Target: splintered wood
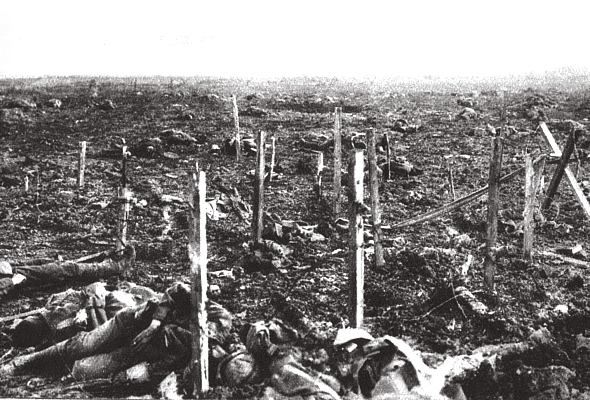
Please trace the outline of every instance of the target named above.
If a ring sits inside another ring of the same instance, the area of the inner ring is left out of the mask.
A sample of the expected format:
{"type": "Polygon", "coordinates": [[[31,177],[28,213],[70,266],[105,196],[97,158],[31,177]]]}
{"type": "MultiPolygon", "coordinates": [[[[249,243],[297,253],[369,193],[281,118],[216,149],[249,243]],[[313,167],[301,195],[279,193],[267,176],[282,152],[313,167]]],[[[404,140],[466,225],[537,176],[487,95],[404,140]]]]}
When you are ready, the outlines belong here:
{"type": "Polygon", "coordinates": [[[375,146],[375,136],[374,131],[371,130],[367,132],[367,145],[369,166],[370,188],[371,209],[372,217],[374,241],[375,266],[379,268],[383,267],[385,264],[382,243],[383,236],[381,226],[381,213],[379,201],[379,180],[377,168],[377,160],[375,146]]]}
{"type": "Polygon", "coordinates": [[[317,152],[317,161],[316,178],[315,187],[318,198],[322,196],[322,175],[324,167],[324,156],[323,152],[319,151],[321,152],[317,152]]]}
{"type": "Polygon", "coordinates": [[[497,227],[499,204],[499,194],[500,178],[502,159],[502,138],[495,136],[492,140],[492,151],[490,163],[489,178],[488,201],[487,228],[486,253],[484,271],[484,278],[486,286],[490,290],[494,290],[494,283],[496,256],[497,227]]]}
{"type": "Polygon", "coordinates": [[[86,162],[86,149],[87,143],[86,141],[82,141],[81,143],[80,141],[80,152],[78,166],[78,187],[81,188],[84,186],[85,164],[86,162]]]}
{"type": "Polygon", "coordinates": [[[197,311],[191,313],[190,327],[192,340],[191,367],[191,372],[193,380],[193,394],[195,398],[209,389],[209,371],[206,303],[207,299],[207,253],[206,230],[206,180],[205,172],[200,171],[197,178],[197,173],[191,173],[189,181],[189,202],[190,206],[189,219],[189,234],[188,249],[191,266],[191,308],[197,311]]]}
{"type": "Polygon", "coordinates": [[[127,155],[128,155],[127,147],[123,139],[122,154],[122,161],[120,186],[119,188],[118,197],[120,204],[119,218],[118,237],[116,248],[120,252],[127,244],[128,223],[131,201],[131,193],[128,187],[128,182],[126,170],[127,155]]]}
{"type": "Polygon", "coordinates": [[[253,201],[253,218],[252,235],[254,243],[260,243],[262,239],[263,223],[264,191],[265,165],[265,157],[264,153],[265,147],[265,131],[259,131],[256,142],[257,146],[257,155],[255,177],[255,183],[253,201]]]}
{"type": "Polygon", "coordinates": [[[544,156],[539,163],[536,169],[531,156],[528,152],[525,157],[525,204],[523,216],[523,259],[531,261],[534,236],[533,237],[534,225],[534,215],[537,204],[537,194],[543,172],[545,161],[544,156]]]}
{"type": "Polygon", "coordinates": [[[351,160],[352,164],[352,172],[349,176],[350,182],[350,188],[352,192],[350,197],[349,212],[350,245],[349,266],[350,302],[350,315],[349,317],[351,326],[355,328],[360,328],[363,322],[364,286],[364,257],[363,242],[364,236],[362,212],[364,168],[363,155],[363,150],[356,150],[351,160]]]}
{"type": "Polygon", "coordinates": [[[341,180],[342,158],[341,130],[342,108],[336,106],[334,116],[335,116],[334,125],[334,170],[333,179],[334,201],[334,214],[337,216],[341,211],[341,180]]]}
{"type": "Polygon", "coordinates": [[[240,162],[241,156],[241,142],[240,133],[239,116],[236,96],[232,95],[233,114],[235,134],[234,141],[235,139],[236,160],[240,162]]]}
{"type": "Polygon", "coordinates": [[[384,179],[388,182],[391,178],[391,151],[389,138],[389,134],[390,133],[386,132],[384,134],[386,150],[386,162],[388,167],[385,172],[385,176],[384,179]]]}
{"type": "Polygon", "coordinates": [[[269,182],[271,182],[273,178],[275,164],[276,158],[275,153],[276,155],[276,137],[274,133],[273,134],[271,138],[271,156],[270,165],[269,178],[269,182]]]}
{"type": "MultiPolygon", "coordinates": [[[[590,219],[590,204],[584,194],[574,174],[569,167],[566,166],[564,169],[565,174],[580,204],[584,210],[587,217],[590,219]]],[[[554,153],[558,156],[562,156],[562,153],[553,136],[549,130],[545,122],[541,122],[539,125],[546,141],[551,148],[554,153]]]]}

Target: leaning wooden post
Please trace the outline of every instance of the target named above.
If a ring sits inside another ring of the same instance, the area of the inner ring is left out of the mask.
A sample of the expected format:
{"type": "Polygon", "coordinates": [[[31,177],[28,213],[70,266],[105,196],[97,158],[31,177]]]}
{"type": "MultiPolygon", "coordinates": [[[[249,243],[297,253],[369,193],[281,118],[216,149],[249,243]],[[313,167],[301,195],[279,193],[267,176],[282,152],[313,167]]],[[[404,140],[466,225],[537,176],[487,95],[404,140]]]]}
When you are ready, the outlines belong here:
{"type": "Polygon", "coordinates": [[[341,130],[342,107],[335,107],[334,134],[334,172],[333,176],[334,202],[334,214],[337,216],[341,211],[341,177],[342,159],[341,130]]]}
{"type": "Polygon", "coordinates": [[[273,177],[274,172],[275,160],[276,142],[276,138],[274,132],[271,139],[271,156],[270,165],[269,178],[269,182],[271,182],[273,177]]]}
{"type": "Polygon", "coordinates": [[[575,129],[573,128],[569,135],[565,146],[562,153],[560,161],[557,167],[550,183],[548,187],[545,199],[543,203],[543,209],[547,209],[551,204],[553,197],[557,191],[559,185],[563,177],[565,170],[568,165],[569,159],[573,151],[575,146],[576,136],[575,129]]]}
{"type": "Polygon", "coordinates": [[[486,252],[484,270],[484,278],[486,286],[490,290],[494,290],[494,284],[496,253],[497,229],[497,225],[499,205],[499,182],[501,170],[502,158],[502,147],[503,143],[501,137],[494,137],[492,140],[492,149],[489,174],[488,207],[487,222],[487,229],[486,252]]]}
{"type": "Polygon", "coordinates": [[[80,141],[80,150],[78,166],[78,187],[81,188],[84,186],[85,164],[86,160],[86,149],[87,143],[86,141],[82,141],[81,143],[80,141]]]}
{"type": "Polygon", "coordinates": [[[123,250],[127,243],[128,222],[130,207],[131,194],[128,187],[128,183],[126,171],[126,165],[128,153],[126,144],[123,138],[122,154],[121,175],[120,186],[118,192],[118,196],[120,204],[119,219],[118,236],[119,240],[117,241],[116,248],[118,250],[123,250]]]}
{"type": "MultiPolygon", "coordinates": [[[[590,219],[590,204],[571,169],[567,165],[564,169],[564,172],[568,180],[570,185],[574,192],[577,198],[587,217],[590,219]]],[[[548,128],[545,122],[540,122],[539,125],[544,138],[553,151],[557,156],[561,156],[562,152],[548,128]]]]}
{"type": "Polygon", "coordinates": [[[364,282],[364,261],[363,240],[364,236],[363,227],[362,209],[363,199],[363,181],[364,175],[363,154],[363,150],[356,150],[351,160],[352,164],[352,172],[349,176],[350,181],[349,183],[352,193],[350,197],[349,214],[350,243],[349,266],[350,302],[350,323],[353,328],[361,328],[363,319],[363,310],[364,296],[363,292],[364,282]]]}
{"type": "Polygon", "coordinates": [[[377,168],[377,160],[375,146],[375,135],[373,130],[369,130],[367,133],[367,144],[369,168],[371,209],[373,228],[375,260],[375,266],[378,268],[382,268],[385,264],[382,243],[381,216],[379,201],[379,180],[377,168]]]}
{"type": "Polygon", "coordinates": [[[384,136],[385,140],[386,150],[386,158],[387,168],[385,172],[385,176],[384,179],[388,182],[391,178],[391,150],[390,145],[389,136],[388,132],[385,132],[384,136]]]}
{"type": "Polygon", "coordinates": [[[189,183],[189,202],[190,206],[189,219],[189,236],[188,249],[191,266],[191,308],[195,312],[191,312],[190,327],[192,341],[191,368],[193,384],[193,397],[197,398],[209,390],[209,378],[208,347],[206,302],[207,298],[207,253],[206,230],[206,190],[205,171],[200,171],[197,178],[197,173],[191,173],[189,183]]]}
{"type": "Polygon", "coordinates": [[[241,140],[240,135],[239,116],[238,111],[237,100],[235,94],[232,97],[233,110],[234,128],[235,130],[234,135],[234,139],[236,154],[236,161],[240,161],[241,157],[241,140]]]}
{"type": "Polygon", "coordinates": [[[264,190],[265,166],[265,157],[264,153],[265,147],[265,131],[259,131],[256,142],[257,146],[257,156],[255,176],[255,182],[253,202],[254,207],[253,214],[253,223],[252,227],[254,243],[258,243],[262,240],[263,222],[264,190]]]}

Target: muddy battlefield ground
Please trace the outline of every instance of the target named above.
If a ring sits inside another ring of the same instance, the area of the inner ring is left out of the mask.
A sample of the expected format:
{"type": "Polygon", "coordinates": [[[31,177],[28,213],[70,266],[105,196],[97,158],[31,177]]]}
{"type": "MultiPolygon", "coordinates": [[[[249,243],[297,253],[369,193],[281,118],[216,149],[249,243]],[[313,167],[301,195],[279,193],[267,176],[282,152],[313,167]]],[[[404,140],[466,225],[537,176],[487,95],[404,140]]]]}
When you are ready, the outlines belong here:
{"type": "MultiPolygon", "coordinates": [[[[536,216],[533,262],[522,260],[524,173],[501,186],[498,237],[496,293],[487,293],[483,283],[487,203],[487,195],[433,220],[400,229],[387,229],[395,224],[454,201],[488,184],[491,143],[489,125],[500,129],[502,109],[506,114],[502,176],[524,166],[526,151],[534,157],[551,152],[537,126],[543,119],[562,147],[571,129],[571,121],[588,126],[590,107],[587,91],[572,86],[509,88],[504,101],[499,87],[382,85],[321,80],[280,81],[267,83],[242,81],[146,79],[81,79],[0,81],[0,259],[18,263],[37,258],[70,260],[115,247],[119,204],[116,199],[121,167],[121,138],[125,140],[131,154],[126,168],[133,197],[127,236],[138,252],[129,280],[162,291],[176,280],[189,280],[187,205],[179,202],[166,205],[167,195],[187,198],[188,172],[196,161],[206,173],[208,198],[217,208],[207,221],[209,283],[220,289],[211,295],[234,315],[235,334],[244,323],[280,317],[303,333],[298,343],[305,366],[337,376],[337,369],[331,358],[336,330],[348,324],[348,231],[337,224],[332,198],[334,108],[342,107],[343,152],[346,163],[355,147],[362,147],[367,131],[389,135],[392,151],[400,165],[380,187],[386,266],[374,268],[371,238],[367,237],[365,284],[365,326],[374,337],[387,334],[404,338],[417,350],[447,356],[465,354],[483,345],[519,342],[541,327],[549,329],[555,351],[544,357],[522,358],[497,377],[489,388],[463,382],[467,399],[528,398],[541,391],[529,377],[552,366],[562,366],[573,372],[562,379],[568,394],[541,398],[586,398],[582,393],[590,390],[590,344],[590,301],[589,268],[590,224],[565,177],[551,206],[536,216]],[[255,263],[247,246],[251,233],[255,156],[247,140],[241,162],[237,162],[225,142],[234,135],[231,95],[236,93],[242,136],[253,139],[259,130],[267,132],[267,165],[270,161],[270,136],[276,136],[276,176],[265,185],[266,236],[279,241],[285,254],[270,263],[255,263]],[[453,288],[463,286],[490,310],[483,315],[452,299],[453,288]],[[88,141],[84,188],[77,188],[79,141],[88,141]],[[317,150],[324,150],[323,190],[320,198],[314,190],[317,150]],[[276,232],[276,225],[293,228],[291,234],[276,232]],[[462,270],[471,255],[474,260],[464,276],[462,270]]],[[[78,388],[72,378],[29,377],[1,378],[0,397],[81,397],[130,395],[123,391],[93,393],[78,388]]],[[[51,293],[84,286],[84,281],[66,285],[24,289],[0,300],[0,317],[40,308],[51,293]]],[[[590,195],[590,134],[581,131],[571,165],[586,195],[590,195]]],[[[259,387],[234,389],[214,388],[213,397],[256,397],[259,387]]],[[[0,324],[0,354],[10,351],[9,323],[0,324]]],[[[557,164],[548,162],[544,173],[545,189],[557,164]]],[[[347,217],[347,200],[344,196],[342,217],[347,217]]],[[[365,203],[370,204],[366,186],[365,203]]],[[[386,153],[378,152],[381,163],[386,153]]]]}

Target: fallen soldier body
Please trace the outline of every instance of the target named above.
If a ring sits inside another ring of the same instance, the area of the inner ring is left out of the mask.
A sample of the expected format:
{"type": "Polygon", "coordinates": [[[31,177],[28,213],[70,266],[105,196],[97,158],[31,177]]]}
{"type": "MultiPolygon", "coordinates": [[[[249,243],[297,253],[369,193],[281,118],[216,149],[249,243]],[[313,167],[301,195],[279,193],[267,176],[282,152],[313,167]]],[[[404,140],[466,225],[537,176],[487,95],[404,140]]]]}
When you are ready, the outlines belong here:
{"type": "MultiPolygon", "coordinates": [[[[142,362],[148,362],[152,371],[171,370],[186,365],[190,359],[191,337],[188,327],[190,316],[190,287],[183,283],[175,283],[158,299],[151,299],[143,303],[122,308],[113,317],[100,324],[102,312],[96,310],[102,307],[100,300],[89,307],[95,309],[98,326],[90,331],[78,333],[74,336],[37,352],[16,357],[8,363],[0,367],[0,373],[7,375],[16,375],[40,373],[61,374],[71,371],[75,379],[106,378],[142,362]]],[[[227,339],[232,325],[231,314],[220,305],[211,301],[207,303],[208,321],[208,333],[210,344],[210,364],[215,367],[219,359],[227,353],[221,347],[227,339]]]]}
{"type": "Polygon", "coordinates": [[[12,342],[15,347],[45,347],[49,344],[53,344],[73,336],[78,332],[91,330],[101,325],[113,317],[120,310],[126,307],[136,306],[151,300],[159,301],[162,295],[149,288],[126,282],[120,282],[115,290],[108,291],[104,282],[95,282],[80,290],[70,289],[50,296],[44,308],[37,314],[29,316],[22,320],[16,320],[13,325],[12,342]]]}
{"type": "Polygon", "coordinates": [[[0,274],[0,296],[7,294],[18,288],[41,286],[66,283],[70,284],[75,281],[86,282],[90,282],[127,272],[133,266],[135,259],[135,249],[131,246],[127,246],[121,254],[111,253],[103,255],[106,259],[99,262],[82,262],[70,261],[41,263],[34,265],[21,265],[12,267],[8,262],[4,261],[1,263],[0,274]]]}

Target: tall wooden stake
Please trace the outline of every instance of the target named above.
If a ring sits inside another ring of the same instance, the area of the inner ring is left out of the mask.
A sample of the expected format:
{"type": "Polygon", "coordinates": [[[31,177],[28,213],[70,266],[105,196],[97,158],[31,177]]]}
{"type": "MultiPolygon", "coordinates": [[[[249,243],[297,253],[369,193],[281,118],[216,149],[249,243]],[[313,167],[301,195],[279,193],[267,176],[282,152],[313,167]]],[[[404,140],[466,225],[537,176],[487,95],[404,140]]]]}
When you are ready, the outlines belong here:
{"type": "Polygon", "coordinates": [[[78,166],[78,187],[81,188],[84,186],[85,163],[86,161],[86,149],[87,143],[86,141],[82,141],[81,143],[80,141],[80,150],[78,166]]]}
{"type": "Polygon", "coordinates": [[[190,327],[192,339],[191,370],[193,381],[193,397],[195,398],[209,390],[209,375],[207,321],[206,303],[207,299],[207,252],[206,229],[206,178],[204,170],[197,174],[192,172],[189,182],[190,202],[189,225],[189,236],[188,249],[191,266],[191,309],[197,311],[191,313],[190,327]]]}
{"type": "Polygon", "coordinates": [[[547,209],[551,204],[553,197],[557,191],[557,190],[565,172],[565,168],[568,167],[569,158],[573,152],[575,146],[576,136],[575,131],[573,128],[569,135],[565,146],[562,153],[560,161],[557,167],[550,183],[548,187],[545,199],[543,203],[543,209],[547,209]]]}
{"type": "Polygon", "coordinates": [[[364,236],[361,206],[363,202],[363,183],[364,175],[363,150],[356,150],[351,161],[353,163],[352,170],[352,174],[349,175],[352,194],[350,198],[349,213],[350,244],[349,265],[350,303],[350,325],[355,328],[360,328],[363,322],[364,288],[364,261],[363,240],[364,236]]]}
{"type": "Polygon", "coordinates": [[[381,215],[379,200],[379,179],[377,171],[377,160],[375,146],[375,135],[373,130],[367,131],[367,143],[370,181],[370,191],[371,207],[374,241],[375,263],[376,268],[382,268],[385,264],[382,242],[381,215]]]}
{"type": "Polygon", "coordinates": [[[126,170],[127,154],[128,156],[127,147],[125,144],[125,140],[123,139],[121,175],[120,186],[118,192],[118,197],[120,202],[119,223],[119,230],[118,228],[119,239],[116,245],[116,250],[122,250],[127,243],[128,221],[130,209],[130,204],[131,194],[129,190],[128,185],[126,170]]]}
{"type": "Polygon", "coordinates": [[[390,146],[389,135],[387,131],[384,135],[385,139],[386,149],[386,154],[387,170],[386,170],[384,179],[388,182],[391,178],[391,150],[390,146]]]}
{"type": "Polygon", "coordinates": [[[239,116],[236,96],[232,94],[233,113],[235,134],[234,141],[235,139],[236,160],[240,162],[241,156],[241,140],[240,135],[239,116]]]}
{"type": "Polygon", "coordinates": [[[269,178],[269,182],[271,182],[273,178],[275,162],[276,141],[276,139],[274,132],[271,139],[271,156],[270,167],[269,178]]]}
{"type": "Polygon", "coordinates": [[[253,201],[254,208],[253,213],[253,224],[252,228],[253,232],[253,239],[254,243],[259,243],[262,239],[263,224],[264,190],[265,164],[265,156],[264,152],[265,148],[265,131],[259,131],[256,142],[257,146],[257,155],[255,177],[255,183],[253,201]]]}
{"type": "Polygon", "coordinates": [[[334,172],[333,176],[334,202],[334,214],[337,216],[341,211],[341,180],[342,158],[341,129],[342,109],[341,107],[335,107],[334,134],[334,172]]]}
{"type": "Polygon", "coordinates": [[[488,203],[487,226],[486,255],[485,259],[484,274],[485,284],[489,290],[494,290],[494,283],[496,255],[497,229],[497,224],[499,205],[499,182],[501,170],[502,158],[502,148],[503,143],[501,137],[494,137],[492,140],[492,151],[490,163],[489,178],[488,203]]]}
{"type": "Polygon", "coordinates": [[[531,155],[527,153],[525,157],[525,204],[523,216],[523,258],[526,260],[531,261],[532,253],[532,249],[534,238],[533,234],[534,228],[534,214],[537,204],[537,192],[539,188],[544,166],[545,159],[543,158],[535,168],[531,155]]]}

